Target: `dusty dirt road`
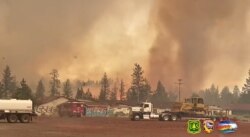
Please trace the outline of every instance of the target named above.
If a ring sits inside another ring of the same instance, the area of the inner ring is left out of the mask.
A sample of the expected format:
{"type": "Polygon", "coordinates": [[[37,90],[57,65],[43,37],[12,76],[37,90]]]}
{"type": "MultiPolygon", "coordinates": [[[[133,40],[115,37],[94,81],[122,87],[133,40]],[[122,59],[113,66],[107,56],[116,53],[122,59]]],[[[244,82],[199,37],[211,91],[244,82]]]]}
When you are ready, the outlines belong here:
{"type": "Polygon", "coordinates": [[[0,137],[250,137],[250,123],[239,123],[239,128],[236,133],[224,135],[216,131],[211,134],[202,133],[195,135],[188,134],[186,131],[186,122],[164,122],[155,120],[151,121],[131,121],[125,118],[36,118],[32,123],[26,124],[19,123],[11,124],[4,121],[0,121],[0,137]]]}

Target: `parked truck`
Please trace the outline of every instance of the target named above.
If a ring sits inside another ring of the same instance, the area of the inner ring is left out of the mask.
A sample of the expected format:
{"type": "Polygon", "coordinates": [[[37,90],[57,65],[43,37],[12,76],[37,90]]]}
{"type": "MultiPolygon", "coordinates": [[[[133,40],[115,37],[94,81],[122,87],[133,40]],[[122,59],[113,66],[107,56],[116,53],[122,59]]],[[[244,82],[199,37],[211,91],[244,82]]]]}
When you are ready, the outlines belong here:
{"type": "Polygon", "coordinates": [[[32,116],[35,116],[35,113],[33,112],[32,101],[30,100],[26,100],[8,99],[0,99],[0,119],[5,119],[10,123],[15,123],[19,121],[22,123],[30,123],[28,122],[32,121],[32,116]]]}
{"type": "Polygon", "coordinates": [[[185,101],[183,102],[175,102],[170,110],[165,111],[158,114],[154,113],[153,110],[153,104],[150,102],[144,102],[138,107],[131,107],[130,118],[135,121],[137,120],[146,119],[158,119],[162,121],[172,121],[190,119],[210,119],[214,120],[219,119],[219,116],[214,116],[208,115],[206,114],[207,110],[207,106],[204,105],[204,102],[202,98],[194,97],[192,98],[185,99],[185,101]]]}
{"type": "Polygon", "coordinates": [[[159,114],[153,112],[153,104],[150,102],[144,102],[139,105],[141,106],[135,107],[131,107],[130,116],[131,120],[135,121],[143,119],[159,119],[159,114]]]}

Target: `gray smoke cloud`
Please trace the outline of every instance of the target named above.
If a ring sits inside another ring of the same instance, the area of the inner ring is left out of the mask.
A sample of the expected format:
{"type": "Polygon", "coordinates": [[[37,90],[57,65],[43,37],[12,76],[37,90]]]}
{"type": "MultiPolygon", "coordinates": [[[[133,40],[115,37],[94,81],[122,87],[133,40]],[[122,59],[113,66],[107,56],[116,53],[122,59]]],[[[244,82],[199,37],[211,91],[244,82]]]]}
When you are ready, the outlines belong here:
{"type": "Polygon", "coordinates": [[[221,85],[228,84],[237,84],[244,73],[238,73],[240,72],[244,72],[249,65],[250,55],[245,51],[249,51],[248,40],[249,35],[248,24],[247,20],[248,16],[249,2],[245,0],[242,1],[228,0],[158,0],[155,5],[153,16],[155,21],[156,28],[158,31],[157,37],[153,46],[150,52],[151,53],[149,63],[151,67],[150,70],[150,77],[152,81],[161,80],[173,90],[175,86],[173,82],[177,82],[177,79],[182,78],[184,81],[183,89],[186,96],[193,91],[213,83],[221,85]]]}

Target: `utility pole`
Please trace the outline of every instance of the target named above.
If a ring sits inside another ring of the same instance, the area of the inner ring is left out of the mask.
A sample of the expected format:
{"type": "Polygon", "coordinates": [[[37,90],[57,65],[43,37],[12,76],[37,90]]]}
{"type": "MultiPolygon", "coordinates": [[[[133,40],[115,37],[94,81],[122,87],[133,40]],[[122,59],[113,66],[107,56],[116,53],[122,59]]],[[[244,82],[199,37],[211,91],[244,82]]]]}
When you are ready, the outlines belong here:
{"type": "Polygon", "coordinates": [[[174,84],[178,84],[179,94],[179,101],[180,103],[180,98],[181,96],[180,95],[181,85],[185,83],[182,83],[182,79],[178,79],[178,82],[174,84]]]}

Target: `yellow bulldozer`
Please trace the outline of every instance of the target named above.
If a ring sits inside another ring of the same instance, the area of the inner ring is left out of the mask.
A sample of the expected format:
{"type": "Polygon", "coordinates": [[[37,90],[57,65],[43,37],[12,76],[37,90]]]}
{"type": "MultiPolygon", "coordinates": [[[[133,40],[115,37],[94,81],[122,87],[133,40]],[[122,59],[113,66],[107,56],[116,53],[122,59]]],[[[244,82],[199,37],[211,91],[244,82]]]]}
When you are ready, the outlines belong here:
{"type": "Polygon", "coordinates": [[[197,114],[206,114],[206,113],[208,109],[208,108],[209,107],[205,106],[203,98],[197,97],[191,97],[193,98],[188,98],[183,102],[175,102],[172,107],[171,110],[173,112],[187,112],[197,114]]]}
{"type": "MultiPolygon", "coordinates": [[[[175,102],[172,106],[171,111],[167,111],[163,112],[159,115],[159,119],[164,121],[168,120],[172,121],[190,119],[197,119],[204,120],[206,119],[215,120],[213,121],[218,120],[224,118],[222,115],[210,115],[208,114],[209,110],[209,108],[208,106],[204,104],[204,102],[203,98],[197,97],[191,97],[193,98],[188,98],[183,101],[185,102],[175,102]]],[[[226,116],[225,118],[227,118],[226,116]]]]}

